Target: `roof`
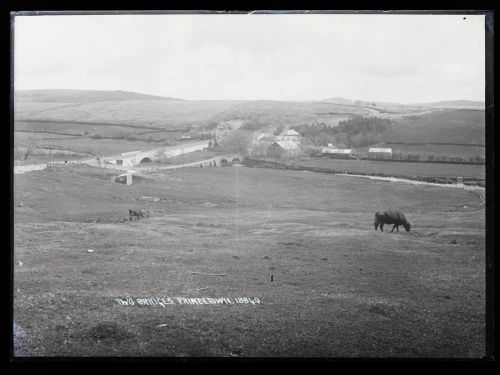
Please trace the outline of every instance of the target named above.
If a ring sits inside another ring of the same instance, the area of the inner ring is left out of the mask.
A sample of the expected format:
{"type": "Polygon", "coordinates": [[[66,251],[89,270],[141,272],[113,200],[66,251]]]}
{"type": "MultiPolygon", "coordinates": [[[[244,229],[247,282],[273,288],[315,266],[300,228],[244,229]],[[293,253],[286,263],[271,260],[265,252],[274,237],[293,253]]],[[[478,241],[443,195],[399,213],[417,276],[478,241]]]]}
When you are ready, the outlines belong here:
{"type": "Polygon", "coordinates": [[[369,152],[382,153],[392,153],[392,149],[390,148],[369,148],[369,152]]]}
{"type": "Polygon", "coordinates": [[[290,129],[285,131],[280,135],[293,136],[300,135],[299,133],[292,129],[290,129]]]}
{"type": "Polygon", "coordinates": [[[268,138],[273,137],[273,134],[271,133],[260,133],[257,138],[257,140],[260,140],[264,138],[268,138]]]}
{"type": "Polygon", "coordinates": [[[352,149],[344,149],[334,148],[326,147],[328,148],[323,148],[322,151],[324,153],[344,154],[348,154],[352,152],[352,149]]]}
{"type": "Polygon", "coordinates": [[[300,148],[297,143],[296,143],[292,141],[277,141],[272,144],[276,144],[278,145],[282,148],[286,150],[296,150],[300,148]]]}

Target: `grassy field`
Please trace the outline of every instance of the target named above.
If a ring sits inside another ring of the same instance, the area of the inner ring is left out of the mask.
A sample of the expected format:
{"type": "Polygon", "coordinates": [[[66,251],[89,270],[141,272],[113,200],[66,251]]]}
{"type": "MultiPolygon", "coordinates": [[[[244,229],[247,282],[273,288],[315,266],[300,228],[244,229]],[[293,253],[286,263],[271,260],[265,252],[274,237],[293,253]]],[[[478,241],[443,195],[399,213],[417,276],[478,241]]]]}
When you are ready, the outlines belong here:
{"type": "Polygon", "coordinates": [[[109,182],[111,171],[82,167],[57,168],[15,176],[15,262],[14,319],[27,335],[20,344],[21,354],[33,356],[245,356],[424,357],[481,357],[484,352],[484,267],[485,233],[484,208],[476,193],[455,189],[373,181],[346,176],[252,168],[195,168],[137,177],[131,187],[109,182]],[[124,306],[115,300],[129,298],[222,297],[257,297],[260,303],[249,304],[124,306]],[[412,232],[374,232],[373,212],[391,207],[402,210],[412,224],[412,232]],[[137,221],[126,221],[129,208],[151,210],[151,217],[137,221]],[[141,200],[143,196],[159,198],[157,202],[141,200]]]}
{"type": "Polygon", "coordinates": [[[456,164],[434,163],[398,162],[363,160],[342,160],[324,157],[309,158],[296,161],[296,165],[301,165],[315,167],[330,168],[334,170],[343,171],[353,174],[359,173],[378,174],[413,177],[455,177],[459,176],[464,177],[481,179],[485,178],[485,165],[456,164]]]}
{"type": "Polygon", "coordinates": [[[385,142],[417,142],[421,143],[434,142],[485,144],[485,110],[459,109],[441,109],[427,114],[417,115],[409,115],[397,120],[394,128],[380,135],[380,141],[385,142]]]}
{"type": "Polygon", "coordinates": [[[165,129],[183,127],[194,124],[202,124],[218,114],[240,103],[239,101],[189,101],[172,98],[155,97],[133,93],[124,93],[109,91],[96,92],[79,90],[45,90],[40,94],[35,91],[16,92],[15,104],[16,122],[28,119],[35,120],[52,120],[72,122],[79,121],[98,123],[107,123],[159,127],[165,129]]]}
{"type": "MultiPolygon", "coordinates": [[[[134,151],[145,151],[151,149],[155,149],[165,145],[165,142],[149,142],[142,140],[110,139],[90,139],[86,137],[68,137],[53,139],[50,137],[38,138],[37,136],[36,141],[37,147],[41,149],[46,149],[50,147],[54,149],[71,151],[91,155],[100,155],[111,154],[134,151]]],[[[27,138],[31,133],[23,133],[15,132],[15,142],[22,143],[22,140],[27,138]]],[[[30,157],[30,160],[36,161],[37,156],[30,157]]]]}
{"type": "MultiPolygon", "coordinates": [[[[474,161],[478,158],[485,160],[485,155],[486,151],[484,146],[460,145],[425,144],[390,144],[380,144],[377,146],[382,147],[391,148],[393,157],[397,160],[415,156],[418,155],[420,161],[429,161],[429,158],[435,158],[432,160],[452,160],[457,158],[461,161],[466,162],[474,161]]],[[[368,151],[371,146],[365,147],[356,147],[353,151],[359,156],[366,158],[370,156],[368,151]]]]}
{"type": "Polygon", "coordinates": [[[475,146],[449,145],[435,145],[431,144],[427,145],[413,145],[391,144],[382,147],[391,147],[394,155],[400,153],[404,155],[413,154],[419,154],[422,160],[427,160],[430,155],[434,155],[434,157],[446,156],[447,157],[459,157],[464,159],[464,161],[470,161],[471,158],[479,157],[485,160],[485,147],[475,146]]]}
{"type": "Polygon", "coordinates": [[[139,128],[127,125],[123,126],[105,124],[93,123],[59,122],[24,122],[20,121],[15,123],[15,136],[27,136],[39,139],[62,137],[79,137],[82,139],[89,139],[90,137],[111,138],[134,141],[149,141],[160,142],[164,141],[175,142],[185,131],[169,131],[153,130],[150,128],[139,128]]]}

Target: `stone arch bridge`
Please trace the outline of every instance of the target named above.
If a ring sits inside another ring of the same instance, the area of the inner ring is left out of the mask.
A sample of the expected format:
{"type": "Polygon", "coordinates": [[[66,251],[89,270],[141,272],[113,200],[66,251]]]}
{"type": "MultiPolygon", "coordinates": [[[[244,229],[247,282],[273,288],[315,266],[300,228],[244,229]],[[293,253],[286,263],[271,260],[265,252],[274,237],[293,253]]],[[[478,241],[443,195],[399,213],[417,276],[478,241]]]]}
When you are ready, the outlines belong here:
{"type": "MultiPolygon", "coordinates": [[[[186,143],[174,146],[158,148],[145,151],[135,151],[118,154],[114,154],[102,155],[94,159],[89,159],[84,162],[87,164],[106,168],[121,169],[126,169],[132,167],[140,167],[141,170],[148,170],[147,163],[166,158],[173,158],[185,154],[208,149],[212,146],[212,141],[208,140],[201,141],[186,143]]],[[[185,167],[192,167],[229,166],[243,162],[243,156],[238,154],[223,154],[206,159],[179,165],[164,166],[160,167],[155,166],[154,169],[171,169],[185,167]]]]}
{"type": "Polygon", "coordinates": [[[160,148],[144,151],[135,151],[118,154],[106,155],[102,155],[95,160],[100,164],[113,164],[119,166],[125,166],[129,167],[166,158],[170,158],[188,153],[205,150],[212,146],[212,141],[208,140],[203,141],[187,143],[174,146],[160,148]]]}
{"type": "Polygon", "coordinates": [[[143,172],[153,171],[168,170],[184,168],[197,168],[220,167],[228,167],[233,165],[240,164],[243,160],[243,156],[238,154],[226,154],[222,155],[219,155],[211,158],[188,163],[184,164],[171,165],[163,166],[156,166],[148,167],[147,164],[143,164],[136,170],[143,172]]]}

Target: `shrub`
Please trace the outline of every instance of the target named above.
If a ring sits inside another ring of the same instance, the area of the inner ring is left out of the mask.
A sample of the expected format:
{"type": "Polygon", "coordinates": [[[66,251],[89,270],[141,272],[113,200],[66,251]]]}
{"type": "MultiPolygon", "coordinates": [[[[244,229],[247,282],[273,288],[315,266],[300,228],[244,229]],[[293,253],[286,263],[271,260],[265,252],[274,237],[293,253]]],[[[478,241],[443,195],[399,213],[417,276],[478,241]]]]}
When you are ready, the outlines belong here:
{"type": "Polygon", "coordinates": [[[312,156],[320,154],[322,149],[321,147],[311,146],[306,146],[302,148],[301,154],[307,156],[312,156]]]}
{"type": "Polygon", "coordinates": [[[402,152],[395,152],[393,153],[392,154],[391,159],[394,160],[403,160],[403,156],[402,152]]]}
{"type": "Polygon", "coordinates": [[[126,139],[130,141],[134,141],[137,140],[137,137],[131,134],[128,134],[126,138],[126,139]]]}
{"type": "Polygon", "coordinates": [[[419,161],[420,159],[420,155],[418,154],[407,154],[406,156],[406,160],[413,161],[419,161]]]}

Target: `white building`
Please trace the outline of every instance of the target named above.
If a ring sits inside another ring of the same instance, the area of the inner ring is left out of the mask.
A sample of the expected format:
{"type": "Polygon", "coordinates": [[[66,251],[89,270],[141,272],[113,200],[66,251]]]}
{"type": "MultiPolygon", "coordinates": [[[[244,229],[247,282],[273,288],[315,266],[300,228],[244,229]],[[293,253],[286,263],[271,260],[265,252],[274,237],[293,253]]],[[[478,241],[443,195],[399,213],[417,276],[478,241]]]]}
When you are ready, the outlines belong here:
{"type": "Polygon", "coordinates": [[[372,147],[374,148],[369,148],[368,153],[369,158],[378,159],[390,159],[392,156],[392,149],[390,148],[380,148],[372,147]]]}
{"type": "Polygon", "coordinates": [[[330,157],[339,158],[350,158],[352,154],[352,149],[346,149],[331,147],[326,147],[322,149],[322,154],[323,154],[330,157]]]}

